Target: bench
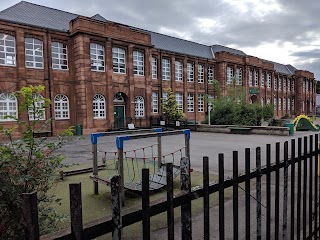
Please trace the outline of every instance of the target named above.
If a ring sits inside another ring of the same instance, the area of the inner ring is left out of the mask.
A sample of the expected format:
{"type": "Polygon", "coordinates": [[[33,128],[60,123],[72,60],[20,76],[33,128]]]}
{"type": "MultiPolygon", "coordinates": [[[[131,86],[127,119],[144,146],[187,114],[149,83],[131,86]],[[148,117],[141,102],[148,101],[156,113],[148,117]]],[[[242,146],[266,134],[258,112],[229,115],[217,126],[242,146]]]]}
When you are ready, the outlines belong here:
{"type": "Polygon", "coordinates": [[[36,131],[34,132],[33,133],[33,137],[35,138],[44,137],[48,137],[52,136],[52,132],[50,131],[36,131]]]}
{"type": "Polygon", "coordinates": [[[248,134],[251,130],[251,128],[245,127],[229,127],[229,128],[231,132],[231,133],[240,134],[248,134]]]}

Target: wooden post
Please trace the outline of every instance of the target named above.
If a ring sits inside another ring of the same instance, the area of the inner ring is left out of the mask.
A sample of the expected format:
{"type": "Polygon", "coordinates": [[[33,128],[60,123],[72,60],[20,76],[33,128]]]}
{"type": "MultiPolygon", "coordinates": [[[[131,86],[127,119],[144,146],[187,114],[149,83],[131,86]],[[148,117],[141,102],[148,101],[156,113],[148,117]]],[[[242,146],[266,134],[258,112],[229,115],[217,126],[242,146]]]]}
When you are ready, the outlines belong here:
{"type": "Polygon", "coordinates": [[[161,134],[159,134],[157,135],[158,149],[158,157],[157,155],[158,159],[158,169],[160,169],[162,164],[162,141],[161,134]]]}
{"type": "Polygon", "coordinates": [[[40,239],[39,225],[38,218],[38,206],[37,195],[36,191],[31,193],[24,193],[22,194],[23,202],[23,211],[24,219],[26,224],[25,231],[25,239],[32,240],[36,240],[40,239]]]}
{"type": "Polygon", "coordinates": [[[119,173],[121,178],[120,179],[120,194],[122,205],[123,207],[124,205],[125,198],[124,185],[124,176],[123,159],[123,148],[118,148],[118,161],[117,165],[118,169],[118,173],[119,173]]]}
{"type": "Polygon", "coordinates": [[[149,183],[149,169],[144,169],[146,168],[142,169],[142,212],[143,218],[142,222],[143,228],[143,240],[149,240],[150,238],[150,202],[149,183]]]}
{"type": "MultiPolygon", "coordinates": [[[[93,161],[93,176],[98,176],[98,168],[97,151],[97,144],[92,144],[93,161]]],[[[96,195],[100,194],[99,193],[98,186],[98,182],[93,181],[94,193],[96,195]]]]}
{"type": "Polygon", "coordinates": [[[173,165],[172,163],[168,163],[166,164],[167,184],[167,214],[168,234],[168,240],[173,240],[174,238],[174,214],[173,195],[173,165]]]}
{"type": "Polygon", "coordinates": [[[209,158],[206,156],[204,156],[203,159],[203,193],[204,191],[203,202],[204,226],[204,240],[209,240],[210,238],[210,222],[209,207],[210,209],[209,202],[209,158]]]}
{"type": "Polygon", "coordinates": [[[83,234],[83,227],[82,208],[82,204],[81,187],[81,183],[77,183],[73,184],[69,184],[70,200],[70,205],[71,225],[71,234],[73,238],[73,239],[80,240],[84,239],[83,234]]]}
{"type": "Polygon", "coordinates": [[[189,137],[186,133],[185,135],[185,155],[190,161],[190,142],[189,137]]]}
{"type": "Polygon", "coordinates": [[[122,218],[121,213],[120,194],[121,196],[120,188],[121,176],[117,175],[116,175],[111,178],[111,191],[112,211],[112,218],[114,226],[114,228],[112,234],[112,239],[115,240],[119,240],[121,239],[122,231],[122,218]]]}
{"type": "Polygon", "coordinates": [[[181,215],[182,239],[192,239],[192,229],[191,208],[191,200],[190,195],[191,191],[191,187],[190,166],[190,159],[186,157],[182,157],[181,160],[180,167],[181,165],[181,191],[185,192],[185,193],[189,194],[189,198],[186,202],[181,205],[181,215]]]}

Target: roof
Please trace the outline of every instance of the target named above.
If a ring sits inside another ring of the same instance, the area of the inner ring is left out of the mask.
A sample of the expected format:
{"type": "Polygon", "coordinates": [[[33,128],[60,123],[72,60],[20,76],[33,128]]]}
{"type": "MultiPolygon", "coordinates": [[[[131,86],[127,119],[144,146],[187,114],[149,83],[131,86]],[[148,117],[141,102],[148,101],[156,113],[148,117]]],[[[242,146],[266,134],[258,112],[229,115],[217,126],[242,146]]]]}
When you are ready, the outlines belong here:
{"type": "Polygon", "coordinates": [[[212,45],[211,47],[213,52],[215,53],[218,52],[227,52],[233,54],[244,56],[246,56],[246,55],[243,51],[227,47],[220,45],[212,45]]]}
{"type": "Polygon", "coordinates": [[[59,10],[39,5],[30,3],[28,2],[22,1],[0,12],[0,19],[13,22],[44,28],[67,32],[69,29],[69,22],[79,16],[79,15],[74,14],[59,10]]]}
{"type": "Polygon", "coordinates": [[[99,14],[97,14],[93,16],[90,18],[104,22],[107,22],[107,20],[99,14]]]}
{"type": "Polygon", "coordinates": [[[294,74],[295,69],[294,67],[290,65],[286,65],[274,62],[273,61],[275,71],[279,73],[286,74],[286,75],[290,75],[294,74]]]}

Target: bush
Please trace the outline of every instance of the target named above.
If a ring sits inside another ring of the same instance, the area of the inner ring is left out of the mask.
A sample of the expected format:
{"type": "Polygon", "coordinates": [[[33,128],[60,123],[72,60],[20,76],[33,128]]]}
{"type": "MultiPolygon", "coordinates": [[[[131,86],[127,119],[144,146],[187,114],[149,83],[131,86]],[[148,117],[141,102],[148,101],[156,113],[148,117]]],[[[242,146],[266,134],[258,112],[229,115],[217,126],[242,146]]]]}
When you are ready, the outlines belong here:
{"type": "Polygon", "coordinates": [[[234,104],[230,101],[225,101],[224,99],[214,100],[213,110],[211,112],[211,122],[212,124],[221,125],[233,125],[234,123],[234,104]]]}

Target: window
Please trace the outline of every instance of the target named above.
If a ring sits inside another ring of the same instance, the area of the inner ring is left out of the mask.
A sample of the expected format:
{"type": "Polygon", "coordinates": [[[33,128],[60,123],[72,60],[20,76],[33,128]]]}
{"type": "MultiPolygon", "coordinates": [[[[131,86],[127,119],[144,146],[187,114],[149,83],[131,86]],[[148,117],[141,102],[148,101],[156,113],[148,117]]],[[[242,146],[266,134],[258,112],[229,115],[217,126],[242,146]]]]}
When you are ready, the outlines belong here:
{"type": "Polygon", "coordinates": [[[33,98],[34,98],[34,102],[29,107],[28,105],[28,110],[29,120],[45,120],[45,100],[43,96],[39,95],[34,95],[33,98]],[[35,106],[36,111],[35,113],[34,108],[35,106]],[[34,104],[34,107],[33,105],[34,104]]]}
{"type": "Polygon", "coordinates": [[[157,58],[153,57],[152,58],[152,79],[157,79],[157,58]]]}
{"type": "Polygon", "coordinates": [[[121,48],[114,47],[113,49],[112,47],[113,63],[113,72],[118,73],[126,73],[126,61],[125,50],[121,48]]]}
{"type": "Polygon", "coordinates": [[[259,86],[259,75],[258,71],[255,71],[255,81],[254,86],[257,87],[259,86]]]}
{"type": "Polygon", "coordinates": [[[305,92],[306,84],[306,80],[303,80],[303,92],[305,92]]]}
{"type": "MultiPolygon", "coordinates": [[[[68,62],[67,49],[67,45],[63,43],[57,42],[52,42],[51,46],[52,54],[52,68],[54,69],[67,70],[68,68],[68,62]]],[[[92,60],[91,61],[92,63],[92,60]]]]}
{"type": "Polygon", "coordinates": [[[277,98],[274,98],[274,110],[277,110],[277,98]]]}
{"type": "Polygon", "coordinates": [[[250,70],[249,75],[249,86],[253,86],[253,70],[250,70]]]}
{"type": "Polygon", "coordinates": [[[105,98],[104,96],[100,94],[96,94],[93,98],[93,118],[96,119],[105,119],[106,117],[106,112],[105,108],[106,104],[105,102],[105,98]]]}
{"type": "Polygon", "coordinates": [[[309,81],[306,81],[306,91],[309,92],[310,84],[309,86],[309,81]]]}
{"type": "Polygon", "coordinates": [[[178,110],[184,111],[183,110],[183,94],[179,93],[176,93],[176,101],[178,105],[178,110]]]}
{"type": "Polygon", "coordinates": [[[282,98],[279,98],[278,103],[279,108],[277,109],[282,110],[282,98]]]}
{"type": "Polygon", "coordinates": [[[261,98],[261,105],[263,108],[264,104],[264,98],[261,98]]]}
{"type": "Polygon", "coordinates": [[[266,104],[269,105],[270,105],[271,101],[270,97],[269,99],[268,97],[267,100],[266,104]]]}
{"type": "Polygon", "coordinates": [[[227,67],[227,83],[228,85],[232,84],[233,80],[233,67],[227,67]]]}
{"type": "Polygon", "coordinates": [[[274,90],[277,90],[277,77],[275,75],[274,80],[274,90]]]}
{"type": "Polygon", "coordinates": [[[279,78],[279,80],[278,84],[279,90],[282,90],[282,78],[279,78]]]}
{"type": "Polygon", "coordinates": [[[162,61],[162,80],[171,80],[170,62],[170,60],[168,59],[163,58],[162,61]]]}
{"type": "Polygon", "coordinates": [[[286,91],[286,80],[287,79],[283,78],[283,91],[286,91]]]}
{"type": "Polygon", "coordinates": [[[306,111],[305,110],[305,101],[303,101],[302,104],[302,112],[306,111]]]}
{"type": "Polygon", "coordinates": [[[133,51],[133,63],[134,75],[138,75],[143,76],[144,74],[144,53],[140,51],[133,51]]]}
{"type": "Polygon", "coordinates": [[[295,107],[294,99],[292,99],[292,111],[294,111],[295,107]]]}
{"type": "Polygon", "coordinates": [[[290,110],[290,98],[288,98],[287,101],[287,106],[289,112],[290,110]]]}
{"type": "Polygon", "coordinates": [[[267,88],[271,88],[271,83],[272,75],[269,73],[268,72],[267,79],[267,88]]]}
{"type": "Polygon", "coordinates": [[[18,116],[18,107],[17,100],[14,94],[10,93],[4,93],[0,94],[0,121],[14,121],[14,119],[9,119],[11,118],[6,119],[5,116],[11,116],[17,118],[18,116]]]}
{"type": "Polygon", "coordinates": [[[204,83],[204,65],[200,64],[198,64],[198,83],[204,83]]]}
{"type": "Polygon", "coordinates": [[[176,61],[175,64],[175,75],[176,81],[183,81],[183,63],[180,61],[176,61]]]}
{"type": "Polygon", "coordinates": [[[163,92],[162,99],[162,104],[165,104],[167,99],[168,99],[168,93],[167,92],[163,92]]]}
{"type": "Polygon", "coordinates": [[[0,33],[0,65],[16,66],[16,55],[15,38],[14,36],[3,34],[5,33],[0,33]]]}
{"type": "Polygon", "coordinates": [[[208,82],[209,84],[213,83],[214,77],[214,67],[213,66],[209,66],[208,69],[208,82]]]}
{"type": "Polygon", "coordinates": [[[292,80],[292,91],[296,90],[295,89],[295,83],[293,78],[292,80]]]}
{"type": "Polygon", "coordinates": [[[189,82],[193,82],[194,80],[194,65],[191,63],[187,63],[187,81],[189,82]]]}
{"type": "Polygon", "coordinates": [[[144,117],[144,101],[143,97],[139,96],[138,96],[136,97],[135,98],[135,117],[144,117]]]}
{"type": "Polygon", "coordinates": [[[61,119],[69,119],[69,101],[67,96],[60,94],[59,94],[55,96],[54,101],[55,118],[56,120],[61,119]]]}
{"type": "Polygon", "coordinates": [[[154,113],[158,113],[158,93],[154,92],[152,92],[152,112],[154,113]]]}
{"type": "Polygon", "coordinates": [[[187,100],[187,111],[190,112],[194,112],[194,94],[192,93],[188,93],[187,100]]]}
{"type": "Polygon", "coordinates": [[[204,112],[204,94],[198,94],[198,112],[204,112]]]}
{"type": "Polygon", "coordinates": [[[25,38],[25,63],[27,68],[43,68],[43,45],[42,41],[34,38],[25,38]]]}
{"type": "Polygon", "coordinates": [[[286,98],[284,98],[283,101],[283,110],[286,111],[286,98]]]}
{"type": "Polygon", "coordinates": [[[237,71],[236,73],[237,75],[237,83],[236,84],[238,85],[242,85],[242,68],[237,68],[236,72],[237,71]]]}
{"type": "Polygon", "coordinates": [[[292,90],[291,89],[291,79],[288,79],[288,85],[287,85],[288,87],[288,91],[292,90]]]}
{"type": "Polygon", "coordinates": [[[265,73],[262,73],[261,78],[261,87],[264,88],[265,84],[265,73]]]}

